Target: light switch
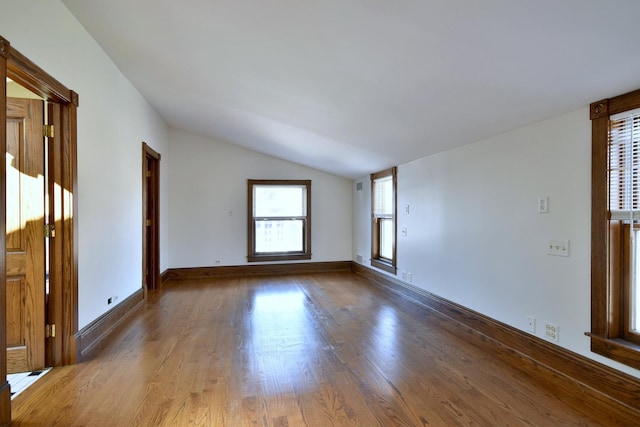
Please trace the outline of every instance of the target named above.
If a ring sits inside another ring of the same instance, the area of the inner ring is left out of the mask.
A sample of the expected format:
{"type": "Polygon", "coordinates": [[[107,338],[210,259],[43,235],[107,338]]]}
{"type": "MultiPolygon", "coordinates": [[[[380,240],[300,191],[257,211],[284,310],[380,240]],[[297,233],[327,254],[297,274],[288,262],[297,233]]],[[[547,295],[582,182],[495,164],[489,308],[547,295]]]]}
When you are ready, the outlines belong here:
{"type": "Polygon", "coordinates": [[[538,213],[543,214],[549,213],[549,197],[547,196],[545,197],[539,197],[538,200],[538,213]]]}

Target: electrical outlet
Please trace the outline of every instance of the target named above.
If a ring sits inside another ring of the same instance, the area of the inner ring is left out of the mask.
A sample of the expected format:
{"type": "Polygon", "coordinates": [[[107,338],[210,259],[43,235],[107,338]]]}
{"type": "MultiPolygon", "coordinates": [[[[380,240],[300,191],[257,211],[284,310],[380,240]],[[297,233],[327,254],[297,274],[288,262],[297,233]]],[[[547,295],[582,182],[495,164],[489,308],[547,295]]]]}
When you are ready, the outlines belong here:
{"type": "Polygon", "coordinates": [[[404,270],[401,275],[403,281],[406,281],[407,279],[407,274],[404,270]]]}
{"type": "Polygon", "coordinates": [[[531,316],[527,316],[527,331],[535,334],[536,324],[536,320],[535,318],[531,316]]]}
{"type": "Polygon", "coordinates": [[[550,255],[568,257],[569,255],[569,250],[570,240],[552,240],[548,242],[547,249],[547,254],[550,255]]]}
{"type": "Polygon", "coordinates": [[[559,326],[548,322],[545,322],[545,338],[551,341],[558,343],[559,341],[559,326]]]}

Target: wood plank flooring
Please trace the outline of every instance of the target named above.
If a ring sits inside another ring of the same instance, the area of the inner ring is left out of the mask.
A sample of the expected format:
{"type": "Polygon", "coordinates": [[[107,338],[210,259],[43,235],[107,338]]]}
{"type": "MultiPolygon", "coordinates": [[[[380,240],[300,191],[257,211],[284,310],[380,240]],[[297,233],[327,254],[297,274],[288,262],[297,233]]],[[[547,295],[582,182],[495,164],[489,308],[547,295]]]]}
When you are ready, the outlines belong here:
{"type": "Polygon", "coordinates": [[[151,295],[143,313],[117,332],[104,350],[92,359],[74,366],[53,369],[48,375],[13,401],[13,426],[424,426],[471,426],[640,425],[638,413],[479,337],[467,333],[451,320],[388,292],[349,272],[277,277],[230,278],[171,283],[163,290],[151,295]]]}

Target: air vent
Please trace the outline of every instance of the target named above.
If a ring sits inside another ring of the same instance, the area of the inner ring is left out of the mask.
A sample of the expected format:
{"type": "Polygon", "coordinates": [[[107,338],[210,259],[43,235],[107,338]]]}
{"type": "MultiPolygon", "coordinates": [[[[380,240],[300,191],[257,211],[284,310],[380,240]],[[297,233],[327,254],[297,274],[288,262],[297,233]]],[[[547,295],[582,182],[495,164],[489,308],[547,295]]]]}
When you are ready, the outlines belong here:
{"type": "Polygon", "coordinates": [[[363,263],[363,259],[362,255],[357,255],[356,257],[356,261],[361,264],[363,263]]]}
{"type": "Polygon", "coordinates": [[[356,189],[357,191],[361,191],[363,188],[363,183],[361,182],[357,182],[356,185],[356,189]]]}

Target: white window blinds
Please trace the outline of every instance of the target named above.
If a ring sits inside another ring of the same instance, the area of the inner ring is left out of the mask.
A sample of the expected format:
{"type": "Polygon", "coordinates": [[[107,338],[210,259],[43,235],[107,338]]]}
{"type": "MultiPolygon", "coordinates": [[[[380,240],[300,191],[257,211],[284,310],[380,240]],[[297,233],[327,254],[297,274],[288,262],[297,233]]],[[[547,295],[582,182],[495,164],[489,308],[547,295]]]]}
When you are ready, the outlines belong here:
{"type": "Polygon", "coordinates": [[[609,207],[612,219],[632,220],[640,218],[640,169],[640,109],[636,109],[610,117],[609,144],[609,163],[608,167],[609,207]]]}
{"type": "Polygon", "coordinates": [[[393,216],[393,178],[390,174],[390,176],[381,177],[374,180],[374,193],[373,214],[377,216],[393,216]]]}

